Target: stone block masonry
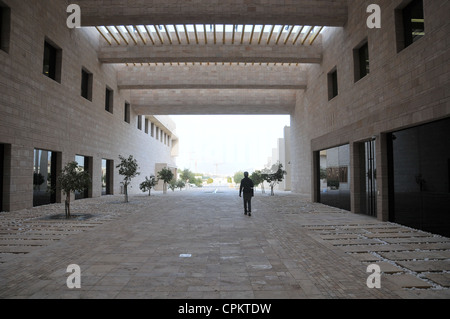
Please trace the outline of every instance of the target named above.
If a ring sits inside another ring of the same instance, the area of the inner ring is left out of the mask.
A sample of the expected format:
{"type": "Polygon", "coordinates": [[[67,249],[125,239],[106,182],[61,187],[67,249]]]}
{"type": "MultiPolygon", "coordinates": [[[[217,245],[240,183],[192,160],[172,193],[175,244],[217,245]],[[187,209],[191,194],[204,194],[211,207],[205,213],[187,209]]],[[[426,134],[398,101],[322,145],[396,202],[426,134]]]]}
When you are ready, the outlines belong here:
{"type": "MultiPolygon", "coordinates": [[[[117,84],[117,76],[115,68],[98,62],[97,51],[99,43],[98,34],[95,29],[69,29],[66,25],[67,16],[65,2],[51,0],[34,2],[32,7],[25,1],[2,1],[10,8],[11,16],[10,44],[8,52],[0,50],[0,143],[8,146],[10,155],[4,165],[4,172],[8,179],[3,178],[3,209],[13,211],[33,206],[33,171],[34,149],[50,150],[59,154],[59,167],[75,159],[76,154],[92,158],[92,196],[96,197],[101,195],[101,159],[111,160],[117,165],[119,155],[134,155],[140,166],[141,177],[155,173],[155,163],[160,162],[174,164],[170,146],[154,138],[137,128],[137,114],[131,105],[130,124],[124,121],[125,102],[131,103],[129,94],[125,91],[119,91],[117,84]],[[44,45],[46,41],[62,51],[61,76],[57,82],[43,74],[44,45]],[[92,97],[91,101],[80,96],[82,68],[92,73],[92,97]],[[114,92],[112,113],[105,110],[105,98],[106,86],[114,92]]],[[[121,178],[115,168],[113,192],[119,195],[121,178]]],[[[139,178],[132,185],[131,191],[139,192],[139,178]]],[[[159,123],[161,127],[169,136],[173,133],[159,123]]]]}
{"type": "MultiPolygon", "coordinates": [[[[398,43],[398,24],[396,16],[407,2],[401,0],[391,1],[377,1],[381,9],[381,28],[369,29],[366,24],[368,14],[366,10],[371,1],[350,1],[348,23],[342,28],[328,29],[323,32],[323,62],[319,65],[310,65],[308,72],[308,88],[303,92],[298,90],[296,107],[292,119],[292,179],[293,191],[310,195],[312,199],[317,199],[318,193],[314,152],[350,143],[353,169],[361,166],[355,153],[360,143],[375,138],[377,157],[377,185],[378,219],[388,220],[388,171],[386,133],[445,118],[450,116],[449,99],[449,48],[446,33],[450,5],[448,1],[423,1],[425,26],[425,35],[416,42],[399,52],[398,43]],[[370,73],[355,82],[354,50],[364,43],[368,42],[370,73]],[[338,95],[331,100],[328,95],[327,76],[333,69],[337,70],[338,95]]],[[[352,196],[358,196],[357,186],[360,182],[357,174],[352,174],[352,196]]],[[[352,211],[359,213],[357,198],[353,203],[352,211]]]]}

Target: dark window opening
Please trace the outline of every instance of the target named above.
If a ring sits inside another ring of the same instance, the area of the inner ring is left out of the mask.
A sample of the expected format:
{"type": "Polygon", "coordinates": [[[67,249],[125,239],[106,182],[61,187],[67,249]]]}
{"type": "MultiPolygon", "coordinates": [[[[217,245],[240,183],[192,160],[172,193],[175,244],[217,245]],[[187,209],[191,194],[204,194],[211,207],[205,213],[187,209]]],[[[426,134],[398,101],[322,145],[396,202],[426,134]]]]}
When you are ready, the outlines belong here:
{"type": "Polygon", "coordinates": [[[92,92],[93,76],[90,72],[83,68],[82,71],[81,91],[81,96],[90,101],[92,101],[92,92]]]}
{"type": "Polygon", "coordinates": [[[131,123],[130,119],[131,115],[131,108],[129,103],[125,103],[124,112],[124,121],[128,123],[129,124],[131,123]]]}
{"type": "Polygon", "coordinates": [[[396,10],[396,18],[397,40],[398,51],[400,51],[417,41],[425,35],[425,26],[423,4],[423,0],[414,0],[405,7],[401,9],[396,10]]]}
{"type": "Polygon", "coordinates": [[[62,50],[51,44],[47,41],[45,41],[44,48],[43,74],[52,79],[60,83],[61,79],[61,68],[62,54],[62,50]]]}
{"type": "Polygon", "coordinates": [[[149,132],[149,121],[146,117],[145,119],[145,133],[148,134],[149,132]]]}
{"type": "Polygon", "coordinates": [[[155,137],[155,124],[153,123],[151,123],[151,137],[155,137]]]}
{"type": "Polygon", "coordinates": [[[11,12],[10,8],[5,5],[0,0],[0,49],[5,52],[9,53],[9,49],[11,24],[11,12]]]}
{"type": "Polygon", "coordinates": [[[105,103],[105,110],[111,113],[113,113],[113,105],[114,91],[108,88],[106,88],[105,103]]]}
{"type": "Polygon", "coordinates": [[[358,48],[354,50],[355,75],[355,82],[359,81],[361,79],[370,73],[369,53],[369,49],[368,44],[366,41],[363,45],[358,48]]]}
{"type": "Polygon", "coordinates": [[[415,0],[409,4],[403,11],[403,20],[405,28],[404,27],[405,37],[405,47],[410,45],[425,35],[424,17],[423,6],[423,0],[415,0]]]}
{"type": "Polygon", "coordinates": [[[329,101],[338,95],[338,89],[337,70],[335,69],[329,73],[328,76],[328,93],[329,101]]]}
{"type": "Polygon", "coordinates": [[[142,130],[142,116],[139,115],[137,118],[137,128],[140,130],[142,130]]]}

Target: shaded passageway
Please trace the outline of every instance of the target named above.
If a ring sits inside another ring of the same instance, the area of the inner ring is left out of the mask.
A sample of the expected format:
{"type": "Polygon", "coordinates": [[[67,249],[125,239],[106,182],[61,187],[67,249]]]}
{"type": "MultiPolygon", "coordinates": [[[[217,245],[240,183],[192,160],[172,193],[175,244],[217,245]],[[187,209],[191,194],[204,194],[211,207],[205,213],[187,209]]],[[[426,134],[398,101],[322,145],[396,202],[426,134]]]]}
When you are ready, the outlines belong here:
{"type": "Polygon", "coordinates": [[[64,211],[61,203],[14,213],[1,214],[0,257],[0,298],[216,298],[269,298],[404,298],[449,297],[448,280],[450,240],[412,229],[303,200],[300,196],[279,192],[272,196],[258,192],[253,200],[253,217],[244,216],[241,199],[235,189],[219,188],[206,188],[170,192],[165,195],[157,192],[151,196],[133,196],[129,204],[124,204],[120,195],[77,201],[73,206],[73,214],[91,214],[90,219],[67,221],[44,218],[64,211]],[[366,270],[370,263],[380,264],[382,271],[380,289],[368,289],[366,282],[369,275],[366,270]],[[81,289],[68,289],[66,282],[69,275],[66,271],[69,264],[78,264],[81,270],[81,289]],[[32,239],[46,242],[26,249],[23,243],[32,239]]]}

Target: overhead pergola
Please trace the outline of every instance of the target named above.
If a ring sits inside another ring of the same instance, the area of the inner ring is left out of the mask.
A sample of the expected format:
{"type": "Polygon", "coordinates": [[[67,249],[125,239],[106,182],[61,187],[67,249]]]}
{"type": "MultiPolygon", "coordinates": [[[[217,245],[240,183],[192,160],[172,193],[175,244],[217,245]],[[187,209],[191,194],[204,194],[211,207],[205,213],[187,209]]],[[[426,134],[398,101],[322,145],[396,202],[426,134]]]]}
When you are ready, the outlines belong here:
{"type": "Polygon", "coordinates": [[[130,90],[131,103],[135,111],[141,114],[288,114],[294,112],[296,91],[307,89],[306,67],[310,64],[322,63],[322,34],[329,27],[342,27],[347,21],[347,0],[301,0],[289,2],[246,0],[211,4],[211,1],[197,0],[187,1],[169,0],[161,1],[139,0],[131,1],[109,0],[78,0],[82,13],[82,25],[97,28],[100,44],[98,55],[100,62],[117,65],[119,90],[130,90]]]}
{"type": "Polygon", "coordinates": [[[299,44],[303,45],[309,40],[307,44],[312,45],[323,28],[314,26],[282,25],[209,25],[202,24],[198,25],[194,24],[188,25],[185,24],[181,25],[132,25],[110,26],[96,26],[96,28],[109,45],[146,45],[150,43],[153,45],[176,44],[206,44],[210,43],[217,44],[247,44],[249,45],[256,44],[260,45],[264,43],[268,45],[290,44],[294,45],[299,44]]]}

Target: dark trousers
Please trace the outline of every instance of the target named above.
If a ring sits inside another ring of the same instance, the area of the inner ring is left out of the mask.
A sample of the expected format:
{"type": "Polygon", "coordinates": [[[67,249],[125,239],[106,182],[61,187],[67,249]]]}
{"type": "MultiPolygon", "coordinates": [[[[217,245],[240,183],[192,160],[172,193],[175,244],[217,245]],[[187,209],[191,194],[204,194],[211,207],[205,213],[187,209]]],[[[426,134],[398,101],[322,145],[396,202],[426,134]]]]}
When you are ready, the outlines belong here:
{"type": "Polygon", "coordinates": [[[250,193],[244,193],[243,195],[244,207],[244,211],[247,212],[251,212],[251,204],[252,194],[250,193]]]}

